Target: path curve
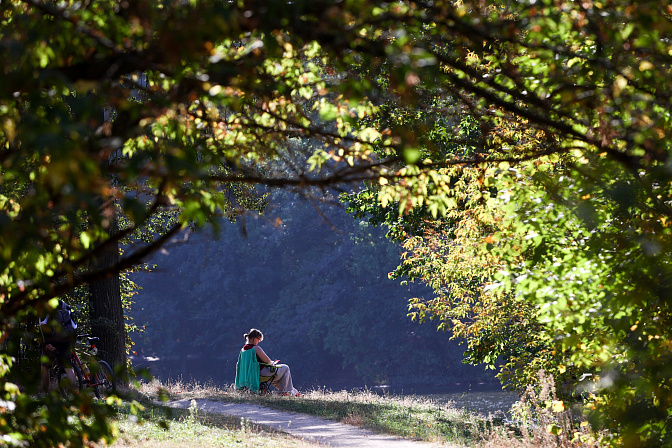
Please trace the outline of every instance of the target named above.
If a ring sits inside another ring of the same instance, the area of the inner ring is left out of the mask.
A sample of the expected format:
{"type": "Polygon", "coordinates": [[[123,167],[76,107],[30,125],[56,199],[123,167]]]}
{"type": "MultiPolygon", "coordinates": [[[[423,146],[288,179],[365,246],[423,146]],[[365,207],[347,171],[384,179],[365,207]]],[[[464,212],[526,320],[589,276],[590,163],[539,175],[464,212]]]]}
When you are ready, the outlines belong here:
{"type": "MultiPolygon", "coordinates": [[[[446,448],[462,448],[455,445],[440,445],[403,439],[389,435],[375,433],[369,430],[305,414],[284,411],[280,411],[257,405],[223,402],[206,399],[194,399],[199,410],[212,413],[217,413],[236,416],[247,419],[254,423],[268,426],[295,436],[333,447],[384,448],[432,448],[440,446],[446,448]]],[[[171,407],[187,409],[191,406],[192,398],[163,403],[171,407]]]]}

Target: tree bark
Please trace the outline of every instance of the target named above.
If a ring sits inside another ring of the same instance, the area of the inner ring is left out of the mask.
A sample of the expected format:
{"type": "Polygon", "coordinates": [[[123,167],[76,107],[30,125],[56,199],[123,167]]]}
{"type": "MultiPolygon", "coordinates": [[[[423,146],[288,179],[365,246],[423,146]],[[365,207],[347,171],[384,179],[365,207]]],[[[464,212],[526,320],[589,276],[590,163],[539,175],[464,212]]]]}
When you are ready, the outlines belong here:
{"type": "MultiPolygon", "coordinates": [[[[126,331],[121,296],[120,277],[117,272],[104,279],[90,284],[89,296],[91,311],[91,326],[93,335],[101,339],[96,343],[99,350],[98,356],[109,363],[113,368],[119,384],[127,383],[126,331]]],[[[119,244],[109,244],[103,248],[93,261],[91,265],[92,270],[98,270],[117,264],[119,260],[119,244]]],[[[116,229],[116,220],[113,219],[110,228],[111,235],[116,229]]]]}

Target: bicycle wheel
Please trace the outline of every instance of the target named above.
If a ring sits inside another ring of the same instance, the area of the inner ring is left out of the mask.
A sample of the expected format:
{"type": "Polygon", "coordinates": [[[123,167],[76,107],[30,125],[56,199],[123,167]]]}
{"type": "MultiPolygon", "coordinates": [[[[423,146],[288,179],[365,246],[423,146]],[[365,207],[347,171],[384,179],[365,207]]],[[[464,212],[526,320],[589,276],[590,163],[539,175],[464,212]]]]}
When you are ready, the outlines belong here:
{"type": "Polygon", "coordinates": [[[57,368],[57,381],[59,390],[62,396],[67,399],[71,397],[75,392],[75,388],[77,388],[77,392],[81,391],[83,387],[82,372],[78,366],[73,366],[75,376],[75,380],[76,384],[73,385],[71,381],[68,377],[64,368],[57,368]]]}
{"type": "Polygon", "coordinates": [[[96,370],[92,372],[92,377],[95,378],[95,385],[93,385],[95,396],[100,399],[105,399],[109,396],[115,393],[116,389],[115,381],[113,372],[109,364],[104,361],[98,361],[95,366],[96,370]]]}

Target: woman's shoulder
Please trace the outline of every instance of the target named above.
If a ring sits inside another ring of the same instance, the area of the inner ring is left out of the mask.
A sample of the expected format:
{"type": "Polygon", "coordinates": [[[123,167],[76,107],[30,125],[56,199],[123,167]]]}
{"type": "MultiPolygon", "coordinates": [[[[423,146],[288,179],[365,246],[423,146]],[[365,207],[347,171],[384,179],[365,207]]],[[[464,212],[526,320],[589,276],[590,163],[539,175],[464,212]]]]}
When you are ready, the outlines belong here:
{"type": "Polygon", "coordinates": [[[256,346],[255,344],[254,349],[258,355],[263,355],[261,354],[266,355],[263,349],[257,345],[256,346]]]}

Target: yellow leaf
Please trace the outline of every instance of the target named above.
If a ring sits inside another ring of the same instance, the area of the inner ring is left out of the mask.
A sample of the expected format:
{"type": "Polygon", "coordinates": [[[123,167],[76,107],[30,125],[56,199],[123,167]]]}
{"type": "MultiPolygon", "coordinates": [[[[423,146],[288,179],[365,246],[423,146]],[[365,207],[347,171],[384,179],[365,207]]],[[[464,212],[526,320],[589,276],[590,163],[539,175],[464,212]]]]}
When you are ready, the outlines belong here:
{"type": "Polygon", "coordinates": [[[552,407],[552,411],[557,413],[558,412],[562,412],[565,410],[564,403],[563,401],[553,401],[552,407]]]}
{"type": "Polygon", "coordinates": [[[639,71],[646,71],[654,69],[654,66],[651,62],[647,61],[642,61],[639,66],[639,71]]]}
{"type": "Polygon", "coordinates": [[[86,232],[82,232],[80,235],[80,240],[84,248],[87,249],[89,248],[92,241],[92,239],[90,235],[86,232]]]}
{"type": "Polygon", "coordinates": [[[614,97],[619,97],[622,91],[622,90],[626,88],[628,84],[628,80],[624,77],[620,75],[618,76],[617,76],[613,84],[612,90],[613,92],[614,97]]]}

